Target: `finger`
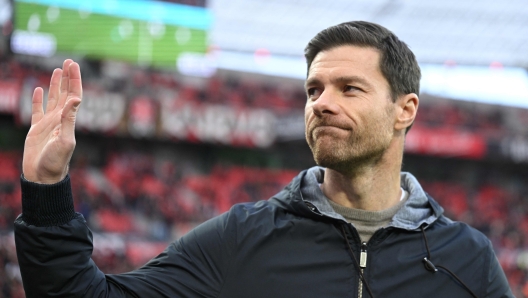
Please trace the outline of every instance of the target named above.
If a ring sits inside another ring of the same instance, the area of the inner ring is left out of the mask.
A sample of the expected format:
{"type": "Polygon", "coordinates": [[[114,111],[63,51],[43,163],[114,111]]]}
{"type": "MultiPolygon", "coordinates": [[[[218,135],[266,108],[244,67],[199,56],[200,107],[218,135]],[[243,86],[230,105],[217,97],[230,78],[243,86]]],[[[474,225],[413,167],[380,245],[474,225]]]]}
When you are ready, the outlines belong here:
{"type": "Polygon", "coordinates": [[[42,119],[44,114],[43,107],[43,89],[39,87],[36,87],[34,91],[32,99],[32,110],[31,125],[33,125],[37,123],[42,119]]]}
{"type": "Polygon", "coordinates": [[[75,123],[77,114],[81,101],[80,97],[73,97],[67,101],[62,112],[61,123],[61,128],[59,136],[64,143],[69,144],[75,144],[75,123]]]}
{"type": "Polygon", "coordinates": [[[58,68],[54,70],[51,78],[49,91],[48,96],[48,101],[46,109],[46,113],[53,110],[56,107],[60,92],[60,83],[62,72],[62,70],[58,68]]]}
{"type": "Polygon", "coordinates": [[[61,109],[63,107],[66,101],[68,95],[69,83],[69,65],[74,61],[70,59],[66,59],[63,64],[62,71],[63,69],[62,75],[60,89],[60,93],[58,105],[61,109]]]}
{"type": "Polygon", "coordinates": [[[69,77],[68,96],[68,100],[72,98],[77,98],[81,99],[82,97],[82,83],[80,69],[79,64],[75,62],[72,62],[69,66],[69,77]]]}

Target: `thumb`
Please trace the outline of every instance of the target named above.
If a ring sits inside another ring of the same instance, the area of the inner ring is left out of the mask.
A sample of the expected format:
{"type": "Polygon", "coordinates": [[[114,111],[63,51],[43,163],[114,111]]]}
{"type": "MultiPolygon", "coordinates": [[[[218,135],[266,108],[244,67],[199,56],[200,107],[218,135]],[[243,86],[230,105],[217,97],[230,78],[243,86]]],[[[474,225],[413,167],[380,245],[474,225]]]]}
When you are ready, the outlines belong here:
{"type": "Polygon", "coordinates": [[[71,97],[66,103],[64,107],[62,112],[61,123],[61,138],[64,140],[75,140],[75,124],[78,111],[82,100],[78,97],[71,97]]]}

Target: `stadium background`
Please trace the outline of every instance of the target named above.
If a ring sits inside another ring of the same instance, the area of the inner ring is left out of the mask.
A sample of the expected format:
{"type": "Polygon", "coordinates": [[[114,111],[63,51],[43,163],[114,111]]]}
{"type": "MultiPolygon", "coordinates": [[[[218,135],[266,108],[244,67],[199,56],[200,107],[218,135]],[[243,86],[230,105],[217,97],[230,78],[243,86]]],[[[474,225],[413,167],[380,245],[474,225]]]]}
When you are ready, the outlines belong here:
{"type": "Polygon", "coordinates": [[[60,66],[63,59],[72,58],[81,64],[85,94],[77,125],[77,147],[70,166],[76,210],[84,214],[94,234],[94,260],[105,273],[125,272],[140,266],[194,226],[225,211],[234,203],[265,199],[274,194],[301,170],[315,164],[303,137],[303,109],[305,98],[302,87],[305,70],[302,51],[308,40],[320,30],[338,22],[360,19],[377,22],[394,31],[416,54],[423,71],[421,103],[417,120],[407,139],[403,169],[416,175],[426,190],[441,203],[451,218],[469,223],[485,233],[491,240],[516,297],[528,297],[528,5],[522,0],[424,2],[416,0],[385,1],[349,0],[322,1],[310,0],[191,0],[169,1],[127,0],[98,1],[38,0],[0,1],[0,297],[24,297],[13,239],[13,221],[21,211],[19,182],[23,142],[28,129],[31,93],[35,86],[48,86],[51,70],[60,66]]]}

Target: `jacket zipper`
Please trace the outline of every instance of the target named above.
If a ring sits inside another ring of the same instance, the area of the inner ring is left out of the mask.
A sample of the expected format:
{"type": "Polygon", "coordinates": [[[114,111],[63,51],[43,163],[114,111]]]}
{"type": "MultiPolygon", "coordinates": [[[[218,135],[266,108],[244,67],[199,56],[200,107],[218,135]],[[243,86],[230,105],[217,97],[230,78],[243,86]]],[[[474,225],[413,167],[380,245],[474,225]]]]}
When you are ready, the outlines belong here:
{"type": "MultiPolygon", "coordinates": [[[[360,249],[360,271],[364,278],[364,269],[366,268],[367,260],[367,242],[363,241],[361,244],[360,249]]],[[[313,204],[309,202],[305,202],[306,206],[310,209],[312,213],[314,213],[318,215],[322,215],[313,204]]],[[[361,276],[359,277],[358,288],[358,298],[362,298],[363,296],[363,281],[361,280],[361,276]]],[[[359,234],[355,228],[349,223],[348,224],[352,231],[352,233],[356,235],[357,239],[361,240],[359,234]]],[[[378,229],[371,238],[372,239],[374,235],[378,233],[379,231],[378,229]]]]}
{"type": "MultiPolygon", "coordinates": [[[[362,242],[360,249],[360,262],[359,262],[361,274],[363,275],[364,273],[364,269],[366,268],[367,260],[367,244],[366,242],[362,242]]],[[[363,283],[360,276],[358,286],[358,298],[362,298],[363,296],[363,283]]]]}

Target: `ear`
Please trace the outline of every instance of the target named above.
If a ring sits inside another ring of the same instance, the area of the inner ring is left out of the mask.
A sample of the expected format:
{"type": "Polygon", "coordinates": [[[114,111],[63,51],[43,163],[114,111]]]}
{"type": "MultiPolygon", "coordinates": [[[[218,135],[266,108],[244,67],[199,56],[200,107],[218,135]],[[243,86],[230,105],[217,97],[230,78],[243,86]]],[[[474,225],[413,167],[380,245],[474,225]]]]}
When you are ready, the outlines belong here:
{"type": "Polygon", "coordinates": [[[394,128],[396,130],[404,130],[408,127],[412,125],[416,117],[419,103],[419,98],[415,93],[411,93],[399,97],[396,101],[396,105],[397,115],[394,128]]]}

